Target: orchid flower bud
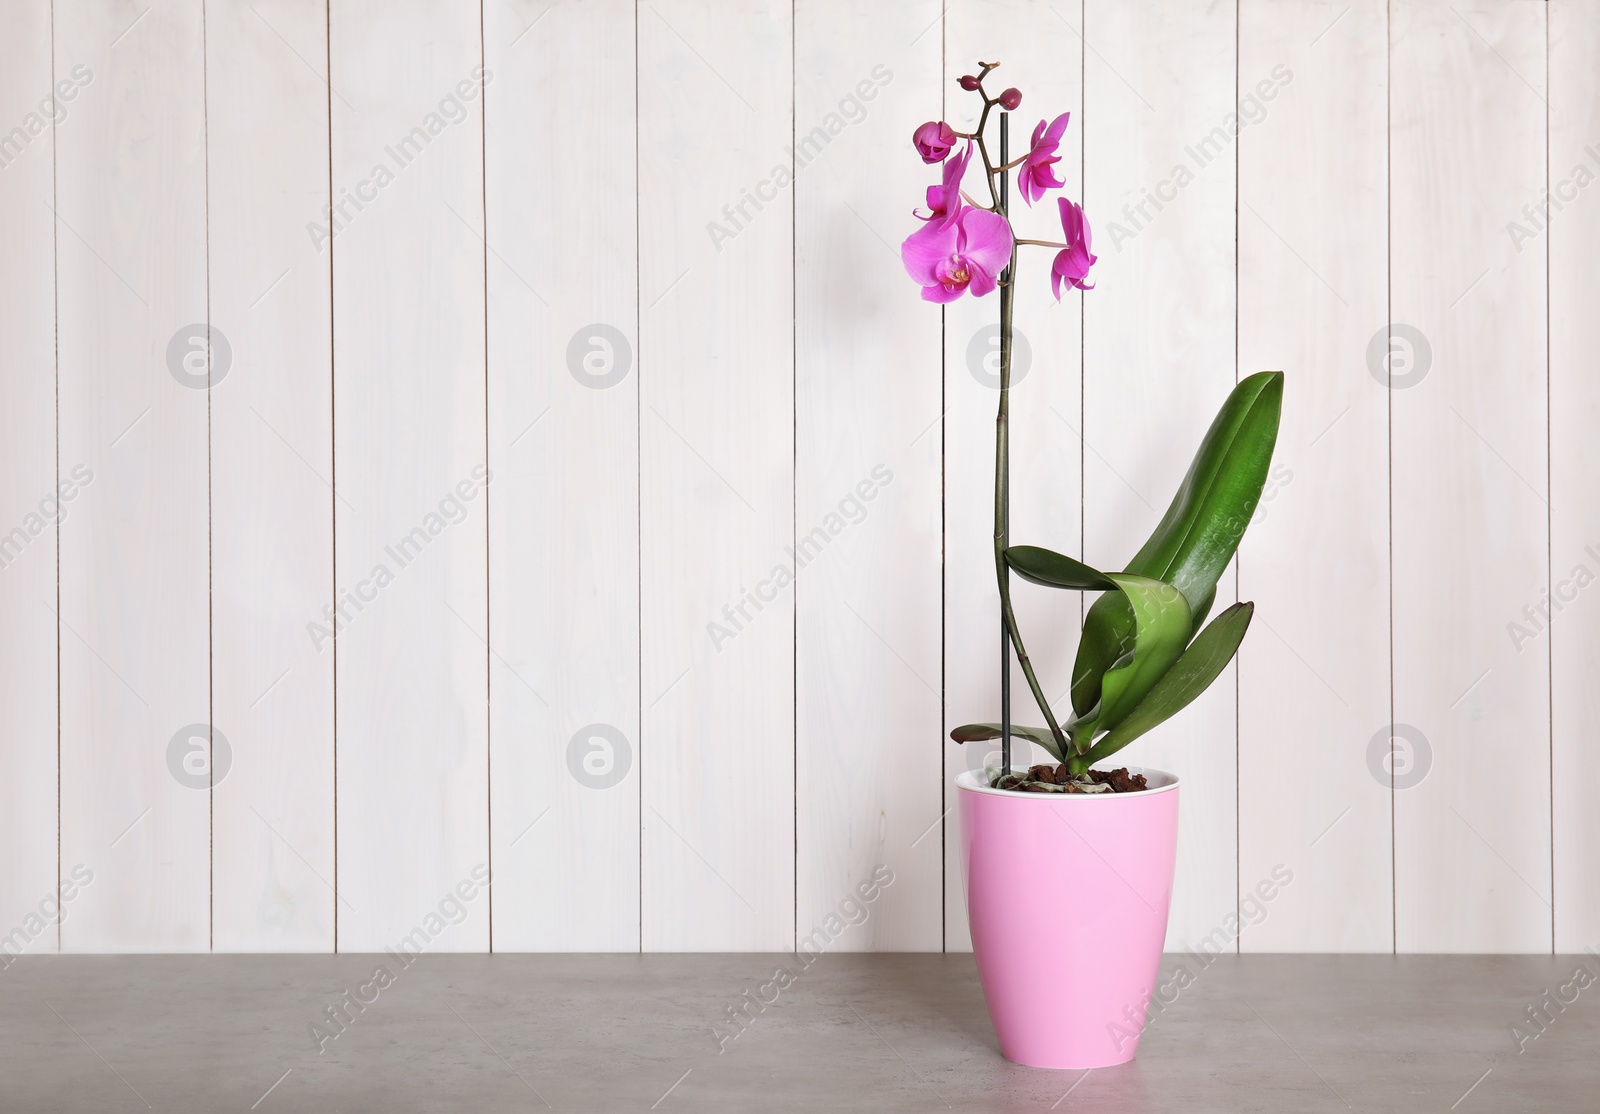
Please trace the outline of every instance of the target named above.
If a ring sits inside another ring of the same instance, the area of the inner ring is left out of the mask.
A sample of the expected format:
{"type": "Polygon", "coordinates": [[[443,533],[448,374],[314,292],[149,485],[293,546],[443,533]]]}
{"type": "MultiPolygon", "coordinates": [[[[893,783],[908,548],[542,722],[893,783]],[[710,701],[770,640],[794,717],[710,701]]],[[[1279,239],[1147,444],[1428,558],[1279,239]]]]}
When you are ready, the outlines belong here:
{"type": "Polygon", "coordinates": [[[913,134],[913,144],[924,162],[930,164],[941,162],[948,156],[957,139],[954,131],[947,123],[940,121],[929,121],[916,128],[913,134]]]}

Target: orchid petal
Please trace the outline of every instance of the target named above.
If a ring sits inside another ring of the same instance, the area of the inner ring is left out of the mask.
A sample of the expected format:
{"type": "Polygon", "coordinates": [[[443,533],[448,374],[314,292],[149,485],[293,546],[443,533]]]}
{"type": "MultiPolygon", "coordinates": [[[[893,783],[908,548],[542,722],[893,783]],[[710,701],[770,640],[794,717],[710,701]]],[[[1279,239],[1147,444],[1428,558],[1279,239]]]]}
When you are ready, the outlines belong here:
{"type": "Polygon", "coordinates": [[[902,245],[902,262],[909,276],[924,287],[937,284],[936,270],[938,266],[956,252],[959,230],[956,224],[936,221],[909,235],[902,245]]]}
{"type": "Polygon", "coordinates": [[[1004,217],[984,209],[966,208],[957,220],[962,233],[962,242],[958,250],[984,274],[996,277],[1010,261],[1013,245],[1013,236],[1009,224],[1004,217]]]}

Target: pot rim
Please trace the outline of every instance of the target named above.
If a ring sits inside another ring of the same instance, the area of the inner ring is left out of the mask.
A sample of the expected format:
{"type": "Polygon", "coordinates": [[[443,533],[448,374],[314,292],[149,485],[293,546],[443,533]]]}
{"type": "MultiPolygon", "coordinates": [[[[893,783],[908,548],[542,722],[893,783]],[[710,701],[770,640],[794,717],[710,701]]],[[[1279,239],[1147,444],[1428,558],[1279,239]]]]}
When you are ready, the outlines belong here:
{"type": "Polygon", "coordinates": [[[983,783],[982,772],[969,770],[960,772],[954,780],[957,787],[968,792],[993,795],[1019,800],[1058,801],[1066,800],[1087,802],[1119,799],[1124,800],[1138,799],[1176,790],[1181,782],[1177,775],[1150,767],[1128,766],[1129,774],[1144,774],[1150,783],[1162,778],[1161,784],[1152,784],[1145,790],[1135,793],[1021,793],[1011,790],[994,789],[983,783]]]}

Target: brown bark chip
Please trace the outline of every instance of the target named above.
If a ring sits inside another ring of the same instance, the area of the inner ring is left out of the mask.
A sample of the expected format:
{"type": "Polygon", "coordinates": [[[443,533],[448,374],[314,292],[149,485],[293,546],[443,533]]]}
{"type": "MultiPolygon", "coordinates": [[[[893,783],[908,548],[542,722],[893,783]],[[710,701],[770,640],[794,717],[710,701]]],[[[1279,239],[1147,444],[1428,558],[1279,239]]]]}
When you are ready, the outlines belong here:
{"type": "Polygon", "coordinates": [[[1089,770],[1088,775],[1091,780],[1099,784],[1109,784],[1114,792],[1121,793],[1142,791],[1148,787],[1145,775],[1130,775],[1126,768],[1119,768],[1111,771],[1089,770]]]}
{"type": "MultiPolygon", "coordinates": [[[[1069,793],[1079,793],[1083,791],[1069,773],[1065,764],[1039,764],[1030,767],[1025,774],[1017,772],[995,780],[992,787],[1025,792],[1052,792],[1051,787],[1059,786],[1069,793]]],[[[1145,775],[1130,775],[1126,767],[1109,771],[1089,770],[1086,776],[1091,782],[1107,785],[1116,793],[1138,792],[1148,788],[1145,775]]]]}

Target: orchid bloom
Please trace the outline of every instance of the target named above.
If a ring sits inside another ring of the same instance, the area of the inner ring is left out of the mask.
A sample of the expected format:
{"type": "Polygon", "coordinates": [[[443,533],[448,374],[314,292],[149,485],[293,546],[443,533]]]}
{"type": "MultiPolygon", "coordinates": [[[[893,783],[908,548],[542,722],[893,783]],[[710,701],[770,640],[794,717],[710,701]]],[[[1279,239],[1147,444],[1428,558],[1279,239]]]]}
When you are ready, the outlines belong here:
{"type": "Polygon", "coordinates": [[[1048,124],[1042,119],[1033,133],[1030,150],[1019,167],[1017,178],[1019,191],[1029,206],[1043,197],[1048,189],[1062,188],[1064,182],[1056,178],[1052,165],[1060,160],[1056,152],[1069,120],[1070,113],[1063,113],[1048,124]]]}
{"type": "Polygon", "coordinates": [[[932,222],[906,239],[902,247],[902,259],[908,274],[923,287],[922,298],[939,304],[954,301],[970,288],[974,296],[983,296],[996,289],[998,276],[1010,261],[1013,245],[1012,232],[1006,219],[991,211],[968,206],[940,221],[932,222]]]}
{"type": "Polygon", "coordinates": [[[913,144],[925,163],[931,164],[943,161],[955,145],[957,137],[953,129],[944,121],[928,121],[917,128],[913,134],[913,144]]]}
{"type": "Polygon", "coordinates": [[[973,143],[969,140],[962,154],[945,160],[942,184],[928,187],[926,196],[930,212],[925,216],[914,210],[913,215],[922,220],[942,224],[958,216],[963,206],[961,191],[962,180],[973,151],[973,143]]]}
{"type": "Polygon", "coordinates": [[[1066,248],[1058,252],[1052,264],[1052,286],[1056,299],[1060,300],[1063,279],[1077,290],[1091,290],[1093,286],[1084,282],[1097,257],[1091,253],[1091,230],[1080,206],[1063,197],[1058,201],[1066,248]]]}

